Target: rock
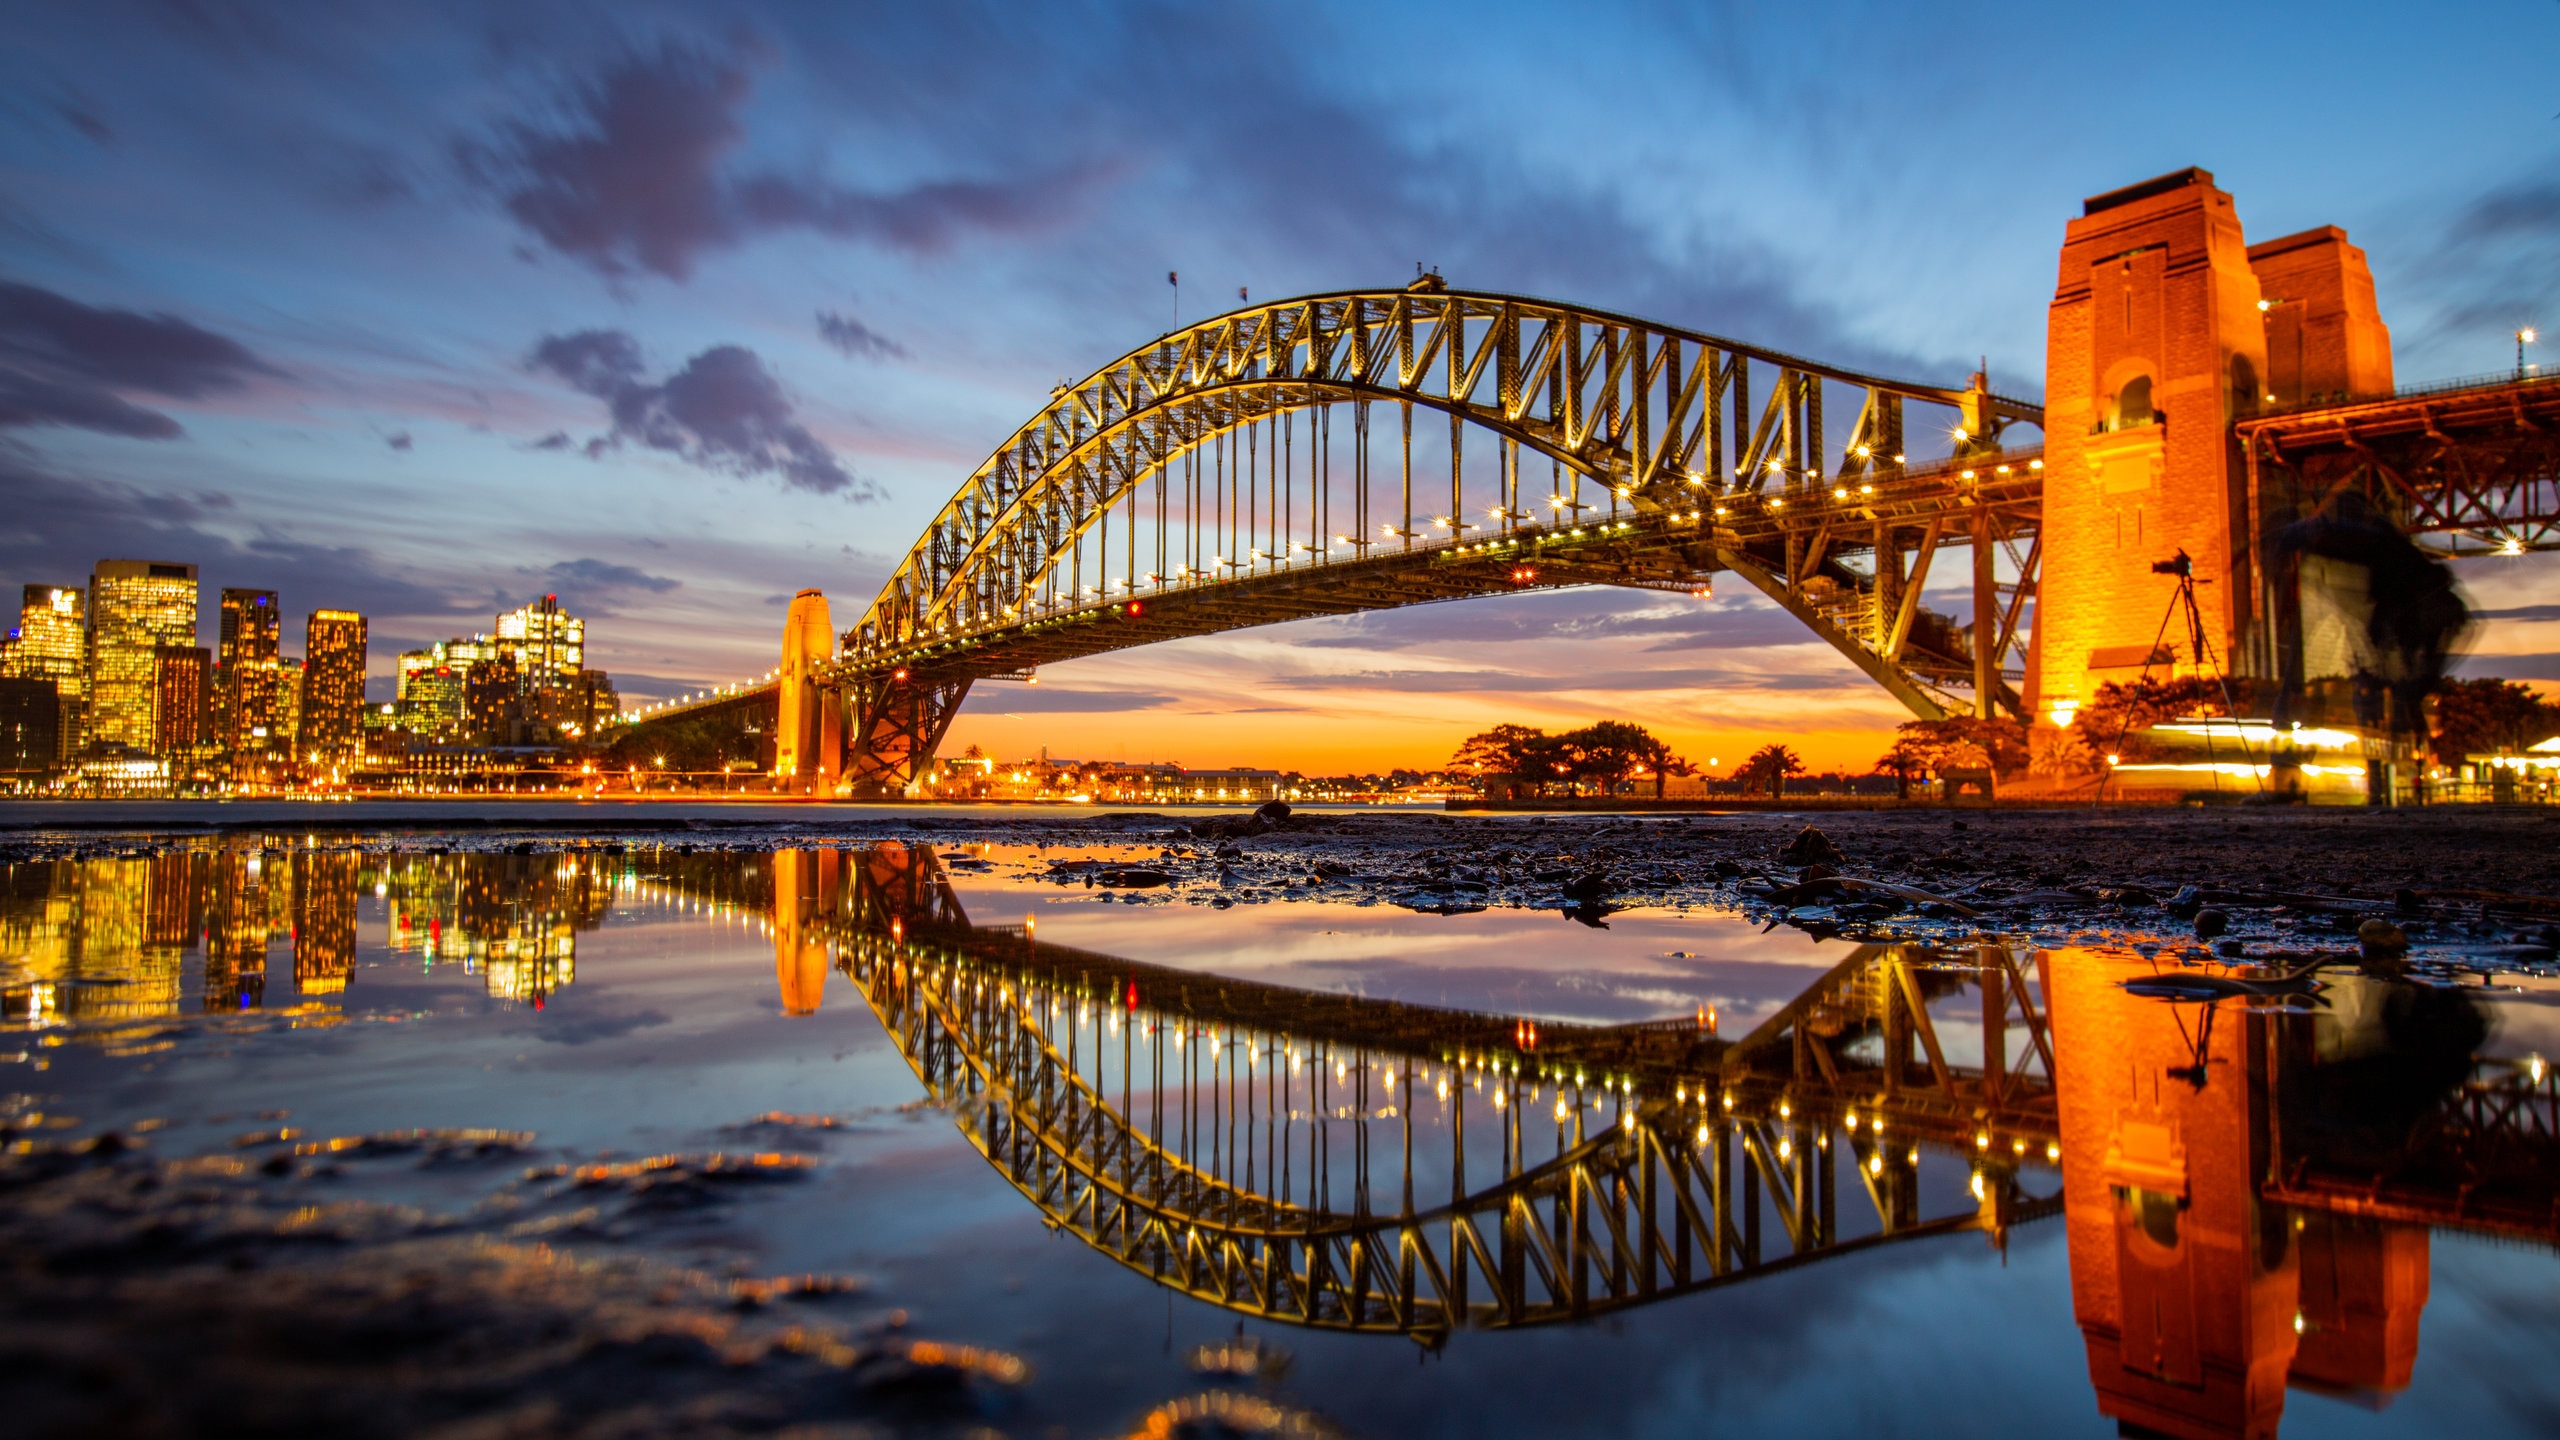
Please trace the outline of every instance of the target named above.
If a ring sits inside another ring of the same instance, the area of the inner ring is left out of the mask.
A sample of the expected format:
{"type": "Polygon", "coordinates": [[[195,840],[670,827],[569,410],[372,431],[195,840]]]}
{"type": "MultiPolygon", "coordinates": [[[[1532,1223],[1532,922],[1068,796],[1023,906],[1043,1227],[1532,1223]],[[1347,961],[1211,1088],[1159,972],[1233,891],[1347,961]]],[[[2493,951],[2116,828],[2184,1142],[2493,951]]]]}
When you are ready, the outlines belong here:
{"type": "Polygon", "coordinates": [[[2413,889],[2404,887],[2395,891],[2394,904],[2398,911],[2405,914],[2422,913],[2425,908],[2425,900],[2413,889]]]}
{"type": "Polygon", "coordinates": [[[2216,941],[2213,948],[2218,955],[2231,959],[2244,958],[2246,951],[2246,942],[2236,937],[2227,937],[2216,941]]]}
{"type": "Polygon", "coordinates": [[[1268,822],[1278,822],[1287,819],[1291,813],[1291,808],[1287,803],[1273,799],[1254,810],[1254,815],[1268,822]]]}
{"type": "Polygon", "coordinates": [[[2200,908],[2195,912],[2192,923],[2196,934],[2201,938],[2209,939],[2225,934],[2229,925],[2229,915],[2224,911],[2213,908],[2200,908]]]}
{"type": "Polygon", "coordinates": [[[1839,865],[1847,858],[1819,828],[1807,824],[1783,849],[1780,856],[1781,862],[1795,867],[1822,864],[1839,865]]]}
{"type": "Polygon", "coordinates": [[[1587,871],[1568,878],[1563,885],[1563,894],[1567,899],[1579,902],[1588,902],[1604,899],[1615,889],[1606,873],[1597,871],[1587,871]]]}
{"type": "Polygon", "coordinates": [[[2369,957],[2399,956],[2409,949],[2410,943],[2405,933],[2395,924],[2388,920],[2376,917],[2366,919],[2357,927],[2356,934],[2360,949],[2369,957]]]}
{"type": "Polygon", "coordinates": [[[2197,886],[2190,884],[2181,887],[2163,906],[2172,914],[2183,919],[2193,919],[2202,907],[2202,893],[2197,886]]]}

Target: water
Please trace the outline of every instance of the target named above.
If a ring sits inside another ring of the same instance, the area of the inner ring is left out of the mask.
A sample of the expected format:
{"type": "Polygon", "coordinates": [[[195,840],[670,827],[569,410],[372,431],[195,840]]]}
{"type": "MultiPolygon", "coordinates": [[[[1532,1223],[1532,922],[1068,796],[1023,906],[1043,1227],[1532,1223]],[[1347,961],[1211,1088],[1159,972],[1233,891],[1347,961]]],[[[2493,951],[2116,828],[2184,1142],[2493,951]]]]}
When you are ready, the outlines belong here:
{"type": "Polygon", "coordinates": [[[2560,1336],[2552,1212],[2560,1181],[2544,994],[2333,976],[2319,996],[2170,1006],[2116,988],[2153,967],[2129,952],[1997,945],[1934,952],[1817,941],[1704,909],[1618,912],[1599,929],[1539,911],[1440,915],[1317,900],[1217,908],[1050,881],[1059,858],[1142,859],[1141,852],[989,846],[696,853],[583,844],[538,854],[436,855],[377,842],[231,837],[151,856],[10,867],[0,919],[0,1088],[22,1147],[118,1131],[160,1156],[275,1157],[279,1195],[394,1202],[718,1274],[863,1276],[869,1289],[810,1314],[997,1349],[1027,1360],[1032,1378],[973,1403],[967,1422],[1018,1435],[1127,1433],[1160,1408],[1220,1392],[1268,1401],[1259,1418],[1366,1435],[2112,1434],[2119,1419],[2178,1435],[2548,1434],[2560,1419],[2560,1390],[2535,1363],[2560,1336]],[[703,1204],[622,1207],[521,1171],[709,1154],[779,1156],[776,1183],[728,1184],[703,1204]],[[531,1132],[502,1165],[429,1164],[314,1144],[405,1129],[531,1132]],[[1223,1345],[1240,1377],[1204,1373],[1202,1348],[1223,1345]]]}

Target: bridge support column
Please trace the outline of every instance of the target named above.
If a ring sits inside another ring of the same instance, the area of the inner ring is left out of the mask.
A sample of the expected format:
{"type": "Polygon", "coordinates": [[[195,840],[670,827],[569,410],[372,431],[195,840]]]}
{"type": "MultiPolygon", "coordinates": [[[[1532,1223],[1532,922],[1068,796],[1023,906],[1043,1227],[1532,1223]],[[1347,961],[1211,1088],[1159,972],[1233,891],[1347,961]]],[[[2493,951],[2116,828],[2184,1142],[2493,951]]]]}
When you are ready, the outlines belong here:
{"type": "Polygon", "coordinates": [[[829,749],[824,739],[823,692],[817,681],[816,667],[832,656],[836,641],[824,595],[816,589],[803,589],[794,597],[786,619],[778,684],[774,787],[783,793],[808,794],[823,769],[831,773],[834,766],[823,759],[829,749]]]}

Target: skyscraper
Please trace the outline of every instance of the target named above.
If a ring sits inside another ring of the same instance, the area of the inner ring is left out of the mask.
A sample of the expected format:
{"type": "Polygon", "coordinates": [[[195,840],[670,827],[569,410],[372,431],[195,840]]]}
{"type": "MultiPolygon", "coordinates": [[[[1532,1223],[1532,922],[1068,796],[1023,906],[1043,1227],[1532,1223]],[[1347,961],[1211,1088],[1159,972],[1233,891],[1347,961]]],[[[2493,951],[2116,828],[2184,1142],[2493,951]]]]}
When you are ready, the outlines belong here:
{"type": "Polygon", "coordinates": [[[347,765],[359,756],[362,744],[367,634],[367,621],[360,613],[318,609],[308,618],[297,749],[303,762],[320,765],[347,765]]]}
{"type": "Polygon", "coordinates": [[[496,618],[496,639],[499,652],[513,659],[520,687],[525,691],[577,684],[584,665],[584,622],[560,610],[556,595],[547,594],[537,601],[496,618]]]}
{"type": "Polygon", "coordinates": [[[306,663],[300,658],[285,657],[278,661],[277,670],[275,734],[281,751],[291,760],[294,740],[299,735],[306,663]]]}
{"type": "Polygon", "coordinates": [[[227,588],[221,592],[219,651],[221,745],[229,752],[234,782],[253,785],[266,779],[291,749],[291,735],[277,727],[277,694],[282,614],[274,591],[227,588]]]}
{"type": "Polygon", "coordinates": [[[153,729],[155,753],[172,762],[171,775],[183,776],[182,762],[193,760],[208,740],[207,701],[211,677],[211,651],[199,646],[162,646],[156,651],[153,690],[153,729]]]}
{"type": "Polygon", "coordinates": [[[91,747],[118,747],[147,753],[155,750],[153,693],[158,651],[162,646],[193,647],[197,621],[197,568],[192,565],[132,560],[100,560],[93,570],[89,602],[91,625],[89,640],[90,718],[87,738],[91,747]]]}
{"type": "Polygon", "coordinates": [[[40,584],[24,586],[20,620],[12,636],[5,673],[18,678],[51,682],[61,702],[58,726],[59,759],[66,759],[80,751],[88,698],[86,596],[80,589],[40,584]]]}

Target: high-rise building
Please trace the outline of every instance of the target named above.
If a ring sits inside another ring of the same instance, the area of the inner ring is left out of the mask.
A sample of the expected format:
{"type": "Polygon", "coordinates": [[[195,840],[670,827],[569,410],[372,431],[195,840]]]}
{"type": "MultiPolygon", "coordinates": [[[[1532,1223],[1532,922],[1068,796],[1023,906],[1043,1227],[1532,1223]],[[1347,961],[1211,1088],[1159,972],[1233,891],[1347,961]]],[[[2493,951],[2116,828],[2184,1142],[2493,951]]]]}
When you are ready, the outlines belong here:
{"type": "Polygon", "coordinates": [[[52,683],[40,679],[0,676],[0,781],[20,784],[44,779],[58,770],[62,750],[59,732],[64,704],[52,683]]]}
{"type": "Polygon", "coordinates": [[[19,623],[10,633],[6,664],[0,664],[0,675],[52,682],[61,703],[57,727],[58,760],[66,760],[80,750],[88,695],[86,593],[75,588],[36,584],[25,586],[19,623]]]}
{"type": "Polygon", "coordinates": [[[221,604],[216,707],[220,717],[219,743],[229,754],[234,781],[244,784],[263,783],[290,752],[290,732],[278,729],[277,693],[282,614],[274,591],[228,588],[221,592],[221,604]]]}
{"type": "Polygon", "coordinates": [[[275,733],[282,751],[291,756],[293,741],[299,734],[304,692],[305,662],[299,658],[283,657],[277,663],[276,710],[275,733]]]}
{"type": "Polygon", "coordinates": [[[526,691],[576,684],[584,667],[584,622],[560,610],[556,595],[546,595],[537,601],[496,618],[496,648],[514,660],[519,686],[526,691]]]}
{"type": "Polygon", "coordinates": [[[197,622],[197,568],[192,565],[133,560],[101,560],[92,571],[90,598],[88,745],[151,753],[156,751],[154,689],[158,652],[163,646],[193,647],[197,622]]]}
{"type": "Polygon", "coordinates": [[[211,677],[211,651],[199,646],[162,646],[156,651],[153,690],[154,753],[172,761],[172,775],[182,774],[177,762],[194,760],[208,741],[208,699],[211,677]]]}
{"type": "Polygon", "coordinates": [[[465,683],[463,728],[473,740],[486,744],[515,744],[520,738],[524,710],[515,662],[511,655],[501,654],[472,666],[465,683]]]}
{"type": "Polygon", "coordinates": [[[318,609],[308,618],[297,749],[306,764],[343,765],[353,762],[361,753],[368,622],[360,613],[318,609]]]}
{"type": "Polygon", "coordinates": [[[457,638],[400,655],[398,715],[403,725],[414,732],[440,736],[454,735],[464,729],[466,688],[472,668],[496,655],[495,643],[486,635],[468,639],[457,638]]]}

